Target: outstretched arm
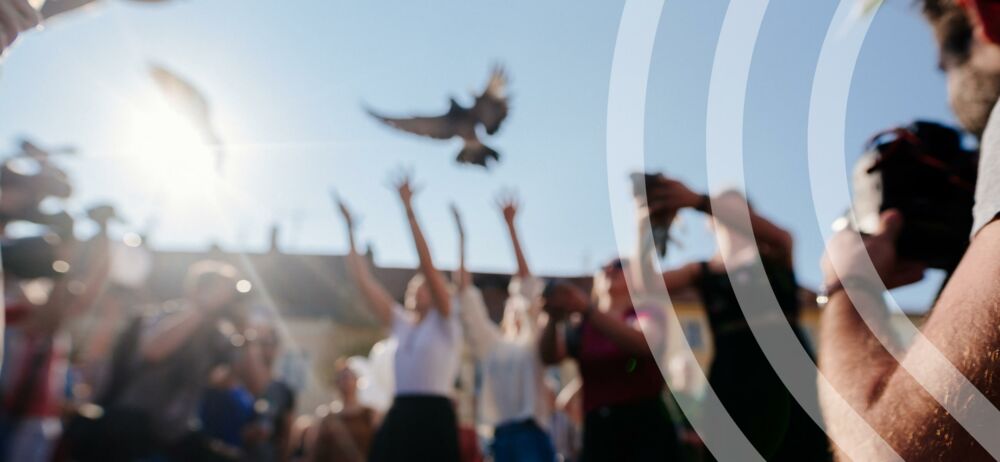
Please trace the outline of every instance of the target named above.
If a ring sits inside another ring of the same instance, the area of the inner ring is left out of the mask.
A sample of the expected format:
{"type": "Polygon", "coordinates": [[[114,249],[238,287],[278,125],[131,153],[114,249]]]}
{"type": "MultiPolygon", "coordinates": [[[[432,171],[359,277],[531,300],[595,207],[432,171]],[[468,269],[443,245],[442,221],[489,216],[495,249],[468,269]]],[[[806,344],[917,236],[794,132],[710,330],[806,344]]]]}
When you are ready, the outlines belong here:
{"type": "Polygon", "coordinates": [[[431,296],[437,309],[443,317],[448,317],[451,313],[451,300],[445,278],[434,265],[430,250],[422,231],[412,205],[412,199],[414,192],[411,179],[408,174],[403,174],[395,184],[407,216],[420,264],[420,269],[429,284],[431,296]]]}
{"type": "Polygon", "coordinates": [[[454,281],[462,308],[459,313],[467,341],[473,354],[478,358],[484,358],[501,338],[501,332],[489,317],[486,305],[480,291],[471,284],[471,279],[466,269],[465,262],[465,233],[460,212],[453,203],[451,210],[456,224],[459,240],[459,267],[454,276],[454,281]]]}
{"type": "Polygon", "coordinates": [[[92,257],[87,262],[79,258],[73,265],[73,270],[81,269],[82,277],[73,279],[69,276],[62,276],[57,279],[48,301],[36,311],[32,324],[39,329],[48,332],[56,331],[69,319],[79,315],[91,308],[105,289],[110,269],[109,242],[106,233],[106,227],[102,225],[100,233],[96,235],[92,241],[92,257]]]}
{"type": "Polygon", "coordinates": [[[451,204],[451,210],[456,226],[458,236],[459,250],[459,263],[458,268],[453,278],[453,282],[461,295],[470,285],[470,276],[467,270],[466,263],[466,252],[465,229],[460,211],[455,204],[451,204]]]}
{"type": "MultiPolygon", "coordinates": [[[[957,415],[966,419],[989,418],[978,412],[1000,403],[1000,388],[993,379],[993,373],[1000,364],[1000,332],[995,327],[1000,321],[1000,312],[991,308],[1000,305],[1000,292],[996,283],[1000,274],[1000,225],[996,222],[986,226],[975,238],[922,328],[923,339],[919,338],[904,352],[890,341],[887,311],[878,288],[878,277],[888,289],[921,279],[923,266],[897,260],[894,243],[902,225],[898,212],[890,211],[883,214],[879,232],[865,237],[863,243],[849,233],[843,231],[832,239],[822,262],[827,286],[846,286],[846,290],[833,290],[822,316],[819,355],[820,370],[850,408],[845,408],[834,394],[821,392],[820,400],[831,436],[842,444],[862,447],[871,439],[849,420],[852,411],[860,415],[905,460],[988,460],[992,459],[953,416],[957,415]],[[975,400],[961,385],[966,378],[990,403],[975,400]],[[869,258],[877,274],[865,270],[869,258]],[[892,352],[900,353],[903,363],[896,362],[892,352]],[[950,409],[941,406],[934,395],[939,396],[950,409]]],[[[879,454],[862,455],[873,461],[879,454]]]]}
{"type": "Polygon", "coordinates": [[[513,194],[508,194],[499,198],[497,202],[503,216],[512,245],[517,263],[517,271],[516,275],[520,278],[526,278],[531,276],[531,272],[521,244],[515,223],[515,219],[520,207],[520,203],[513,194]]]}
{"type": "Polygon", "coordinates": [[[393,317],[392,307],[397,303],[388,292],[371,273],[368,262],[357,252],[354,221],[351,212],[343,202],[337,199],[337,204],[344,221],[348,236],[349,242],[348,267],[356,285],[381,323],[386,326],[391,324],[393,317]]]}

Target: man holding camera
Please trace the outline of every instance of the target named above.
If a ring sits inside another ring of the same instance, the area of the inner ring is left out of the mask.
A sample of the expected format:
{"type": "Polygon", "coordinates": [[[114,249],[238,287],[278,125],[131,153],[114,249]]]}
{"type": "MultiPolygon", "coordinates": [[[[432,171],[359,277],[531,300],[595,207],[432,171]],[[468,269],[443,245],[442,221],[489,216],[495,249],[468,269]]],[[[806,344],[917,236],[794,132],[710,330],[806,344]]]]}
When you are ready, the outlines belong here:
{"type": "Polygon", "coordinates": [[[165,304],[136,321],[123,333],[115,350],[108,383],[94,406],[82,409],[66,433],[75,460],[85,461],[121,461],[160,455],[169,460],[202,460],[210,450],[197,431],[197,412],[199,400],[213,370],[219,366],[230,366],[251,393],[258,397],[270,381],[271,376],[262,351],[252,330],[246,328],[246,308],[242,293],[237,289],[238,271],[229,264],[212,261],[195,263],[189,270],[185,282],[185,298],[165,304]]]}
{"type": "Polygon", "coordinates": [[[905,260],[897,255],[898,240],[906,225],[906,218],[896,210],[883,211],[877,231],[858,240],[857,234],[842,231],[829,242],[822,262],[827,301],[821,325],[820,368],[834,390],[821,388],[821,400],[829,434],[843,451],[863,460],[887,460],[894,457],[890,449],[905,460],[993,460],[995,443],[986,436],[997,428],[982,425],[996,420],[995,408],[1000,402],[1000,381],[993,380],[1000,363],[1000,256],[1000,224],[996,220],[1000,207],[1000,117],[994,108],[1000,95],[1000,2],[985,0],[923,0],[923,12],[932,25],[940,47],[942,69],[947,73],[950,104],[964,127],[982,140],[971,243],[923,326],[921,334],[907,351],[897,347],[889,329],[882,289],[899,287],[922,279],[927,262],[905,260]],[[856,415],[864,419],[881,440],[855,419],[856,415]]]}

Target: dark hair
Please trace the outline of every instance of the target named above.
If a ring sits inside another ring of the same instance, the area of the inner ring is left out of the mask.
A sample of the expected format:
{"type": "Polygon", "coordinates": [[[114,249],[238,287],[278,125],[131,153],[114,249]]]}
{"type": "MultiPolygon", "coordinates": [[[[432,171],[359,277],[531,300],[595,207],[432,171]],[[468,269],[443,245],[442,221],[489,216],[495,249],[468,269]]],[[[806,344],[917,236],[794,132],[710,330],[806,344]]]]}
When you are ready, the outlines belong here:
{"type": "Polygon", "coordinates": [[[922,10],[925,17],[930,23],[933,29],[939,45],[940,60],[939,64],[942,69],[946,69],[950,67],[963,64],[969,59],[973,33],[972,26],[966,13],[956,0],[918,0],[922,5],[922,10]]]}

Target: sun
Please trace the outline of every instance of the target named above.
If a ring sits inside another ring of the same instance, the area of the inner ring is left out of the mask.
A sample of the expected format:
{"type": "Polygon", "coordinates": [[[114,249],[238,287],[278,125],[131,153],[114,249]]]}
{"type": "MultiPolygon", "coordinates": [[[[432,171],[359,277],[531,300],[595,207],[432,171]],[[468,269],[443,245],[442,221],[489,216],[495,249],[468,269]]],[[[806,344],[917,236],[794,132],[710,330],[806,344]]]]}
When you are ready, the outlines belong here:
{"type": "Polygon", "coordinates": [[[160,100],[133,111],[129,119],[129,126],[125,131],[130,160],[137,174],[147,186],[154,188],[166,200],[194,205],[212,195],[221,180],[217,167],[217,146],[210,145],[200,131],[188,120],[160,100]]]}

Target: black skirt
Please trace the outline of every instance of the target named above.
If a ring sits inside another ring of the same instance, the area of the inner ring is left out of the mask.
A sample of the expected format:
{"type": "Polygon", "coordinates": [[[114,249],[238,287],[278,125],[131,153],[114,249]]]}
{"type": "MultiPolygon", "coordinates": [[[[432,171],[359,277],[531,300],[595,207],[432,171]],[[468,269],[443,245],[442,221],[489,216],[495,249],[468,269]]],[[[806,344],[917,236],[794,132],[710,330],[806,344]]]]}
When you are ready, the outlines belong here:
{"type": "Polygon", "coordinates": [[[457,420],[451,400],[442,396],[420,395],[396,397],[380,428],[375,435],[369,457],[369,462],[425,461],[460,462],[457,420]]]}
{"type": "Polygon", "coordinates": [[[681,460],[677,431],[662,400],[657,398],[631,404],[623,404],[598,408],[587,413],[584,422],[583,447],[582,461],[587,462],[657,462],[681,460]]]}

